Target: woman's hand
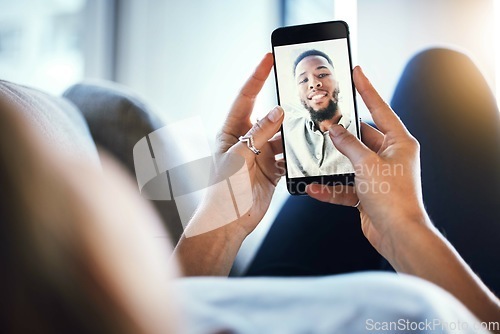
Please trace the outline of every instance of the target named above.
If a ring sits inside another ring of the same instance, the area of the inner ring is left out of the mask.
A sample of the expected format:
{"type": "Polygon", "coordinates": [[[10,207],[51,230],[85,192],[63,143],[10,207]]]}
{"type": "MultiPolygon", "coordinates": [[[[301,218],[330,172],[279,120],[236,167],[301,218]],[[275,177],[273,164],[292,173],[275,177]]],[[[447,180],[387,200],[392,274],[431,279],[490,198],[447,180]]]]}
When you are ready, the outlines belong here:
{"type": "Polygon", "coordinates": [[[232,107],[220,132],[217,137],[217,167],[224,169],[230,167],[223,164],[228,160],[233,160],[234,155],[244,158],[250,180],[250,187],[242,190],[249,193],[239,195],[244,197],[250,196],[253,202],[249,210],[241,213],[240,219],[232,223],[242,228],[247,236],[258,224],[266,212],[277,184],[285,170],[283,161],[274,159],[276,155],[283,153],[283,148],[280,134],[277,134],[283,120],[283,109],[277,106],[268,113],[265,117],[253,125],[250,120],[250,116],[253,110],[255,99],[269,75],[273,62],[272,54],[268,52],[241,90],[232,107]],[[255,148],[261,151],[259,155],[250,150],[247,143],[239,140],[240,136],[252,136],[255,148]]]}
{"type": "Polygon", "coordinates": [[[333,125],[330,129],[330,136],[335,146],[352,161],[355,171],[355,193],[348,187],[331,187],[314,184],[308,186],[307,191],[310,196],[322,201],[345,205],[354,205],[360,200],[358,208],[361,214],[362,231],[370,242],[385,258],[393,258],[393,246],[389,237],[391,233],[398,231],[398,225],[412,223],[427,223],[422,197],[420,174],[419,145],[415,138],[409,133],[398,117],[379,95],[358,66],[353,70],[353,76],[356,88],[360,94],[372,115],[373,119],[379,130],[363,123],[361,127],[363,143],[339,125],[333,125]]]}
{"type": "Polygon", "coordinates": [[[274,157],[283,152],[281,138],[277,133],[283,120],[283,111],[281,107],[276,107],[263,119],[252,125],[250,119],[256,98],[269,74],[273,64],[273,56],[268,52],[241,90],[232,107],[217,138],[217,151],[215,157],[215,166],[214,177],[205,197],[188,225],[175,250],[175,254],[182,266],[185,275],[227,275],[232,265],[243,240],[251,233],[262,219],[268,208],[277,183],[284,172],[284,162],[274,157]],[[254,148],[260,151],[259,155],[250,149],[251,144],[240,140],[242,136],[248,138],[252,135],[254,148]]]}
{"type": "Polygon", "coordinates": [[[500,314],[500,301],[481,281],[473,272],[448,241],[434,228],[424,208],[421,189],[419,153],[419,144],[410,134],[397,116],[378,94],[358,66],[353,72],[354,80],[357,89],[371,113],[379,131],[365,124],[362,125],[363,143],[341,126],[333,125],[330,129],[330,136],[335,146],[350,159],[355,168],[355,193],[347,187],[330,187],[313,184],[308,186],[307,190],[309,195],[319,200],[344,205],[355,205],[359,199],[360,203],[358,207],[361,214],[362,230],[369,241],[391,264],[399,272],[414,275],[434,283],[447,290],[460,300],[482,321],[498,321],[500,314]]]}

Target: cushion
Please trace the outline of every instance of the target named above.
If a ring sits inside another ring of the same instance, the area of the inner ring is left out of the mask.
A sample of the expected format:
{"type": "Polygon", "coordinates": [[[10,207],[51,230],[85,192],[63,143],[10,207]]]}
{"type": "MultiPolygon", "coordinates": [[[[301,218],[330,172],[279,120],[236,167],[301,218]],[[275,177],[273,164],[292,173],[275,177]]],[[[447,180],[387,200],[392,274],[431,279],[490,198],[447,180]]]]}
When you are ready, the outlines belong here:
{"type": "MultiPolygon", "coordinates": [[[[95,143],[108,151],[124,164],[126,168],[135,179],[135,170],[133,158],[133,147],[139,140],[151,132],[165,126],[164,122],[139,97],[126,87],[112,82],[104,81],[86,81],[70,87],[63,95],[78,107],[86,120],[95,143]]],[[[154,201],[154,205],[161,216],[174,244],[178,241],[182,232],[182,224],[174,201],[154,201]]]]}
{"type": "Polygon", "coordinates": [[[18,111],[25,114],[26,118],[36,126],[41,129],[41,132],[47,139],[53,145],[54,149],[66,151],[67,154],[76,155],[80,158],[92,161],[99,165],[99,160],[96,148],[85,121],[76,107],[67,100],[63,98],[53,96],[37,90],[5,81],[0,80],[0,97],[11,104],[15,106],[18,111]]]}

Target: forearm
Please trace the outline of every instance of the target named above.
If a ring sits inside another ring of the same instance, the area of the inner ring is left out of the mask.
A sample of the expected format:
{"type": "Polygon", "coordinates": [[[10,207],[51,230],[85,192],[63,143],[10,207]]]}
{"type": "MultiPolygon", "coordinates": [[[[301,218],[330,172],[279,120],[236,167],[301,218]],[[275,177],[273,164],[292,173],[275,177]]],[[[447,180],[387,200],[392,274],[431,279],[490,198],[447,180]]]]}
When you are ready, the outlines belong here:
{"type": "Polygon", "coordinates": [[[399,272],[411,274],[423,278],[440,286],[451,293],[472,311],[481,321],[500,321],[500,301],[481,281],[459,255],[450,243],[430,224],[407,224],[403,231],[390,235],[393,252],[392,258],[388,259],[395,269],[399,272]]]}
{"type": "MultiPolygon", "coordinates": [[[[232,222],[222,227],[198,235],[187,237],[183,235],[174,251],[174,255],[180,264],[184,276],[227,276],[234,262],[235,258],[242,243],[247,234],[238,226],[237,222],[232,222]]],[[[207,216],[202,213],[198,212],[189,223],[194,224],[203,223],[203,219],[207,219],[207,216]]]]}

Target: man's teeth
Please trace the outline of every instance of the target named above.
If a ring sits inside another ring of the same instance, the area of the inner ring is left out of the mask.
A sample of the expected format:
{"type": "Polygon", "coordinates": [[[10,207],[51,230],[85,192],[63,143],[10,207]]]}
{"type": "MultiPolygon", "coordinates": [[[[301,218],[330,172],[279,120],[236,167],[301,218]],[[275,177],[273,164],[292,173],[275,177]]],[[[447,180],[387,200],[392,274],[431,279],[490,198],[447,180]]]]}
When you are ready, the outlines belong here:
{"type": "Polygon", "coordinates": [[[327,95],[325,94],[317,94],[311,97],[313,98],[310,99],[314,100],[317,100],[322,98],[327,95]]]}

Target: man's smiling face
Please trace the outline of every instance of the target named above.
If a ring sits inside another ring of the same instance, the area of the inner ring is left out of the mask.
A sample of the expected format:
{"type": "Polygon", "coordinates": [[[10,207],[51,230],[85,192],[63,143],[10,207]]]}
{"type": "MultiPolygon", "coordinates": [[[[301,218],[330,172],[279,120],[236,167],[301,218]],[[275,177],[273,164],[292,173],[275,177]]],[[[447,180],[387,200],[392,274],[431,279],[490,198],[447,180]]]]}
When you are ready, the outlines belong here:
{"type": "Polygon", "coordinates": [[[295,71],[296,75],[295,78],[297,85],[300,99],[305,108],[311,112],[313,111],[320,112],[326,109],[332,102],[336,105],[338,101],[338,83],[335,77],[332,67],[324,57],[316,55],[304,57],[297,65],[295,71]]]}

